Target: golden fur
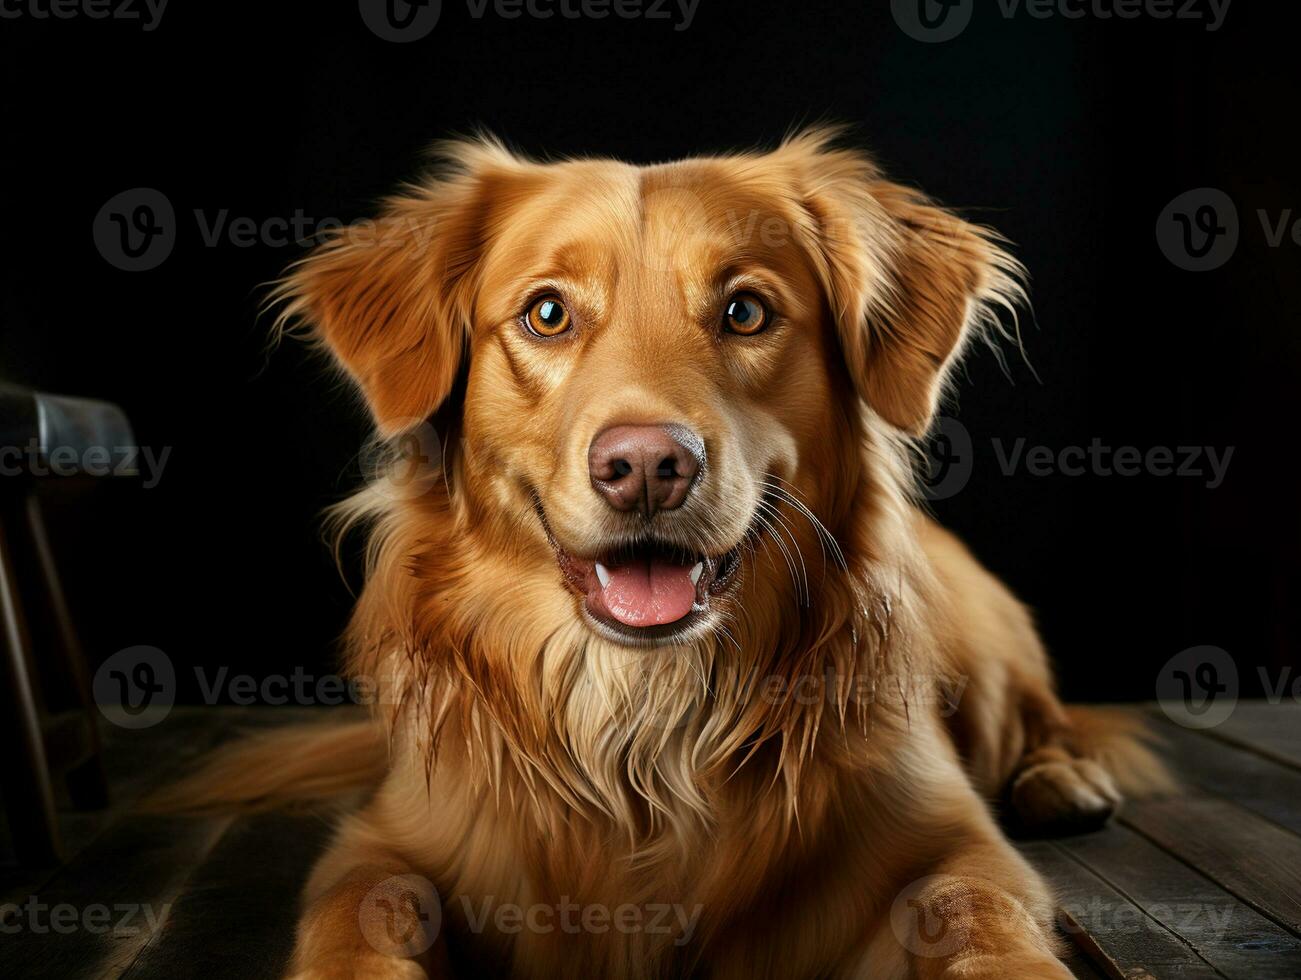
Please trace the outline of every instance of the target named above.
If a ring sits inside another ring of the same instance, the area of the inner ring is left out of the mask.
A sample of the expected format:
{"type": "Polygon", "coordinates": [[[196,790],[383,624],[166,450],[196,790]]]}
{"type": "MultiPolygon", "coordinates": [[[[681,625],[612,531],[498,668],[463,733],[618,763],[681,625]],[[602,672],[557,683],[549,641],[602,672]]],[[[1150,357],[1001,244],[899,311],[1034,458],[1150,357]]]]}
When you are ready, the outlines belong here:
{"type": "Polygon", "coordinates": [[[300,977],[442,975],[457,966],[524,977],[1060,977],[1047,888],[1002,836],[987,800],[1033,827],[1106,819],[1119,794],[1157,788],[1165,777],[1131,732],[1059,704],[1027,610],[915,505],[912,438],[926,431],[953,365],[967,343],[1019,302],[1018,267],[992,235],[884,177],[867,157],[811,130],[770,150],[639,167],[610,160],[527,161],[488,138],[443,145],[440,172],[388,201],[377,222],[346,230],[296,265],[277,289],[284,320],[322,345],[355,383],[384,438],[425,438],[434,417],[443,443],[413,492],[397,492],[384,475],[335,514],[341,526],[369,529],[368,579],[346,638],[349,671],[380,684],[379,719],[318,743],[299,732],[292,767],[275,741],[244,747],[170,796],[199,805],[326,797],[346,787],[376,786],[368,804],[347,816],[307,887],[294,967],[300,977]],[[743,544],[741,576],[705,625],[677,645],[648,648],[614,642],[589,628],[557,567],[556,546],[586,557],[639,532],[623,516],[602,508],[587,482],[586,449],[595,432],[615,422],[687,421],[709,445],[709,471],[680,511],[652,516],[654,531],[707,556],[743,544]],[[387,954],[364,939],[365,895],[400,873],[427,877],[444,903],[437,945],[411,960],[387,954]],[[502,904],[554,908],[569,900],[585,908],[666,903],[700,913],[674,932],[482,927],[465,910],[502,904]],[[726,295],[744,286],[768,297],[778,322],[757,337],[720,336],[713,326],[726,295]],[[578,324],[569,339],[544,343],[519,328],[519,313],[542,288],[563,295],[578,324]],[[897,913],[921,909],[955,940],[918,950],[897,913]]]}

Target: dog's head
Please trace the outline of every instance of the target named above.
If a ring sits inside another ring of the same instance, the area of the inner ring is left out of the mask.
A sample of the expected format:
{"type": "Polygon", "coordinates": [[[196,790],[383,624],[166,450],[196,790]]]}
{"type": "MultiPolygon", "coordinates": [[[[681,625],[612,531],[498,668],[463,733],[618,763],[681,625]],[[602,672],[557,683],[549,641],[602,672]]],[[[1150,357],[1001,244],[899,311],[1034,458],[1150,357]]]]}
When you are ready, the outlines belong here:
{"type": "Polygon", "coordinates": [[[459,432],[446,465],[467,512],[466,533],[492,537],[519,561],[547,562],[554,586],[568,590],[573,614],[600,637],[625,645],[683,644],[725,627],[740,579],[762,580],[772,602],[809,590],[809,579],[842,559],[837,545],[865,478],[865,432],[923,433],[932,417],[948,370],[975,325],[1015,290],[1013,265],[984,232],[882,177],[865,155],[832,147],[825,131],[792,138],[774,150],[640,167],[608,160],[527,162],[488,140],[452,144],[442,174],[392,200],[376,222],[346,231],[301,262],[285,281],[286,314],[307,321],[361,390],[382,435],[397,436],[450,406],[459,432]]]}

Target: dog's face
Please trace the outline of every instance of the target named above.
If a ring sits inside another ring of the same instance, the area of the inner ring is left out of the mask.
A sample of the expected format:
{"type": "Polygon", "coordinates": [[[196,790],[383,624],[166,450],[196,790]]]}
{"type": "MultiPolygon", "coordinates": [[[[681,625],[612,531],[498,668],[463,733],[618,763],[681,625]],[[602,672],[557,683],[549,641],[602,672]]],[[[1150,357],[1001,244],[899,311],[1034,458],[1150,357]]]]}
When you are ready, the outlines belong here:
{"type": "Polygon", "coordinates": [[[806,220],[781,199],[733,177],[725,163],[693,163],[646,169],[608,162],[578,162],[549,168],[541,185],[515,209],[484,258],[465,405],[467,476],[516,513],[526,504],[537,512],[533,530],[547,537],[582,618],[605,637],[624,642],[680,641],[711,627],[739,569],[743,544],[773,518],[773,502],[798,481],[828,477],[827,433],[846,429],[839,416],[851,402],[843,386],[834,398],[838,366],[811,255],[792,241],[791,228],[806,220]],[[756,222],[785,233],[757,234],[756,222]]]}
{"type": "Polygon", "coordinates": [[[945,371],[982,301],[1008,290],[1002,257],[979,231],[880,177],[861,155],[828,149],[817,135],[791,141],[772,153],[639,167],[611,161],[524,162],[492,146],[462,145],[456,150],[461,172],[398,200],[367,236],[342,237],[307,259],[289,279],[290,312],[314,321],[327,345],[360,384],[383,432],[396,434],[427,419],[464,375],[456,480],[483,525],[533,544],[530,553],[554,565],[555,581],[571,593],[574,613],[599,635],[623,644],[686,643],[723,623],[748,557],[759,575],[756,542],[767,539],[773,570],[797,592],[808,545],[830,547],[863,476],[861,398],[884,424],[916,433],[928,424],[945,371]]]}

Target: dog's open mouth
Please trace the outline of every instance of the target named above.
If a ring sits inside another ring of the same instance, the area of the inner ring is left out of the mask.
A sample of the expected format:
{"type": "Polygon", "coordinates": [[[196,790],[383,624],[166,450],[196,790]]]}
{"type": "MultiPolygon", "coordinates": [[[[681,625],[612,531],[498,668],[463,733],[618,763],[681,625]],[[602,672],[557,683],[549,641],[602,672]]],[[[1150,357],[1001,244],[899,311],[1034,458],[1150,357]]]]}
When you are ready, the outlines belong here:
{"type": "Polygon", "coordinates": [[[624,641],[638,643],[664,641],[685,636],[708,617],[711,600],[725,592],[733,580],[740,565],[740,546],[716,556],[689,553],[668,543],[651,540],[614,549],[596,558],[582,558],[571,553],[556,542],[540,506],[537,513],[556,553],[558,565],[568,584],[581,596],[584,613],[602,634],[624,641]]]}
{"type": "Polygon", "coordinates": [[[618,633],[646,639],[676,634],[708,611],[710,600],[725,590],[739,564],[739,549],[734,549],[719,557],[690,555],[656,542],[618,550],[593,561],[583,561],[561,552],[560,557],[562,572],[584,595],[584,608],[593,619],[618,633]]]}

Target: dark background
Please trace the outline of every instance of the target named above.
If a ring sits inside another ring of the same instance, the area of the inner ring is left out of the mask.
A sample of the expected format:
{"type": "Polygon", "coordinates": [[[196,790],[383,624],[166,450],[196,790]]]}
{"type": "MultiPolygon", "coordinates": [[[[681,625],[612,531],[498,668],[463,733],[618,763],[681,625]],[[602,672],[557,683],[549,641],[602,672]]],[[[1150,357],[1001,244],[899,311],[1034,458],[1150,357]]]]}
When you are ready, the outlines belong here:
{"type": "Polygon", "coordinates": [[[387,43],[367,30],[354,3],[239,8],[173,3],[152,32],[126,20],[0,20],[4,78],[3,241],[0,376],[50,391],[108,398],[127,408],[142,444],[173,449],[157,488],[129,486],[59,513],[58,548],[93,659],[134,644],[158,645],[177,661],[258,674],[328,670],[351,599],[318,535],[317,512],[355,485],[365,424],[352,397],[296,345],[267,354],[261,289],[303,250],[293,245],[205,245],[194,214],[351,220],[373,213],[375,199],[418,170],[428,141],[482,124],[533,154],[613,154],[643,162],[776,140],[798,122],[847,120],[892,173],[1007,234],[1032,274],[1034,315],[1024,345],[1039,379],[1009,350],[1009,378],[987,351],[974,352],[952,409],[974,438],[974,470],[965,489],[933,509],[1036,609],[1071,698],[1152,698],[1158,668],[1184,647],[1215,643],[1236,657],[1247,694],[1294,662],[1298,633],[1296,389],[1301,359],[1301,244],[1268,247],[1256,210],[1301,219],[1296,31],[1274,10],[1237,0],[1218,33],[1200,21],[1002,16],[997,3],[978,2],[970,28],[947,44],[921,44],[902,33],[883,2],[773,3],[702,0],[687,31],[670,21],[471,18],[463,1],[445,0],[437,29],[414,44],[387,43]],[[1234,446],[1226,481],[1214,490],[1204,477],[1003,475],[990,443],[1024,437],[1028,445],[1234,446]],[[1238,253],[1218,271],[1187,273],[1165,259],[1153,232],[1158,214],[1179,193],[1208,185],[1229,193],[1243,222],[1238,253]],[[178,243],[161,267],[131,274],[111,267],[91,240],[92,219],[113,194],[144,185],[162,190],[177,211],[178,243]]]}

